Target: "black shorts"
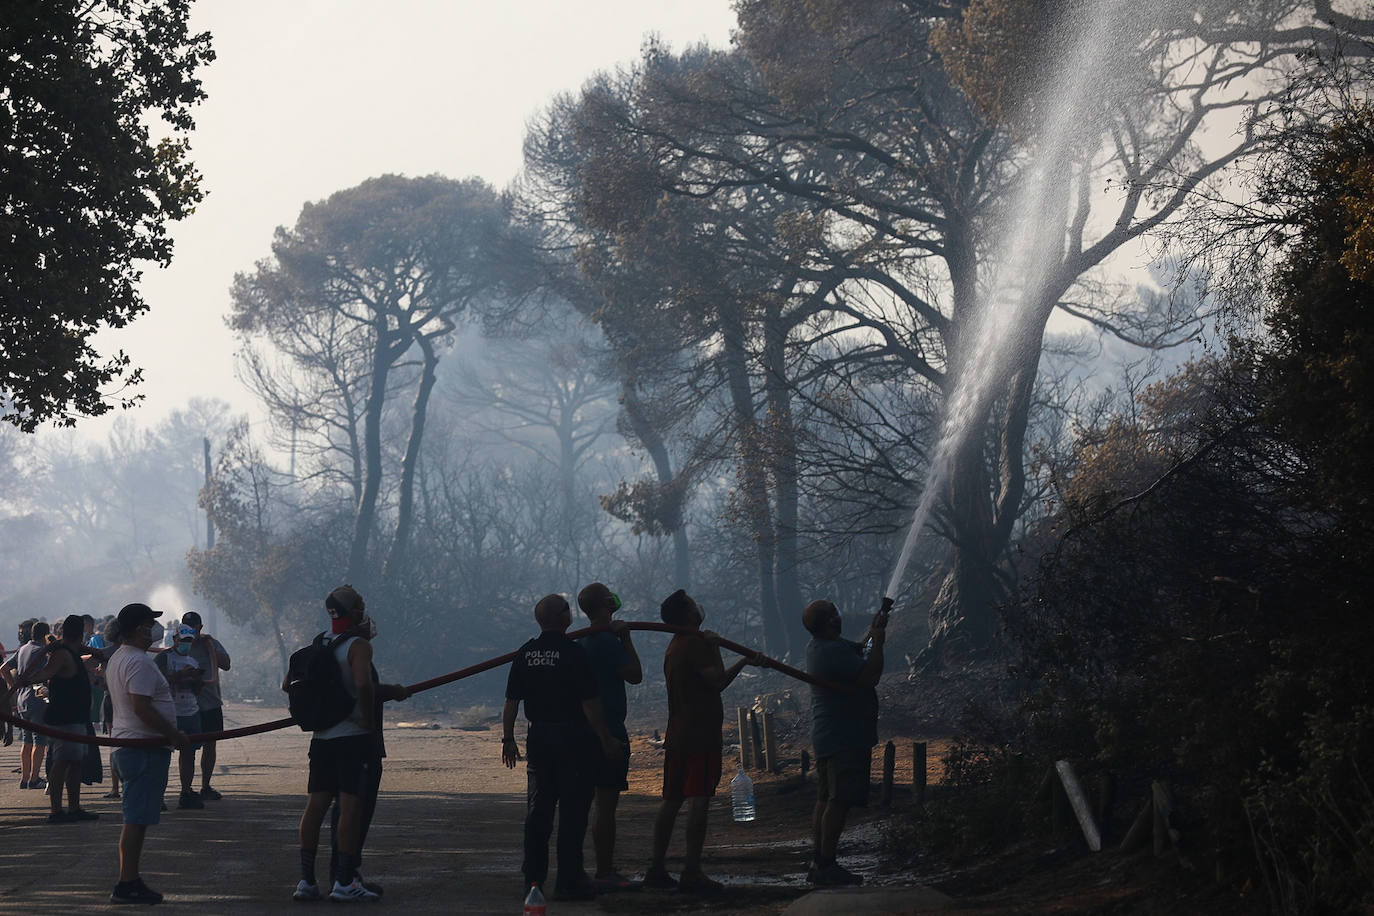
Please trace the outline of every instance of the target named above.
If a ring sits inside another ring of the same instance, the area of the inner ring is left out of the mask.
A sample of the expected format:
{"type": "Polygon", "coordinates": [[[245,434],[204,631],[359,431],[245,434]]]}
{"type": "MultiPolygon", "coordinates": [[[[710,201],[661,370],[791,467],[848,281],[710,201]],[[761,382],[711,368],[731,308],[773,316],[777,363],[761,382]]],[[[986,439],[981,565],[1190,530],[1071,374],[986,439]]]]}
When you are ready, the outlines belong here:
{"type": "Polygon", "coordinates": [[[309,749],[308,792],[344,793],[361,797],[365,794],[373,775],[382,766],[377,737],[370,735],[352,735],[329,739],[312,738],[309,749]]]}
{"type": "Polygon", "coordinates": [[[204,733],[210,733],[224,731],[223,706],[211,708],[203,709],[200,710],[200,727],[204,733]]]}
{"type": "Polygon", "coordinates": [[[817,758],[818,784],[818,803],[824,803],[832,799],[850,806],[865,807],[868,803],[872,762],[872,748],[842,750],[831,756],[817,758]]]}
{"type": "Polygon", "coordinates": [[[595,763],[593,767],[593,785],[597,788],[611,788],[622,792],[628,789],[627,780],[630,756],[629,743],[622,743],[623,753],[613,760],[607,758],[598,743],[595,753],[595,763]]]}

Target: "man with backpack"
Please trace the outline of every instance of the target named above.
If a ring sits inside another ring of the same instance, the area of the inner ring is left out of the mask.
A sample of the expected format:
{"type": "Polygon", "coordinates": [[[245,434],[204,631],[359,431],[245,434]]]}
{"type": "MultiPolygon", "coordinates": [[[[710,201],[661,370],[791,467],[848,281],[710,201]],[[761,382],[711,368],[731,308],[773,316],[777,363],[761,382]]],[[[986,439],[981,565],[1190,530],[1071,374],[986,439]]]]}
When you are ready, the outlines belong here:
{"type": "Polygon", "coordinates": [[[405,685],[381,683],[372,661],[376,624],[366,615],[363,597],[348,584],[333,589],[324,600],[332,628],[294,656],[282,688],[289,693],[291,713],[302,727],[314,731],[309,750],[308,800],[298,828],[301,878],[292,898],[301,902],[325,897],[317,883],[315,867],[320,828],[332,805],[337,802],[337,818],[333,832],[338,864],[331,864],[332,888],[327,896],[332,901],[377,900],[381,888],[365,883],[358,872],[363,842],[376,802],[385,752],[382,736],[382,705],[385,700],[403,700],[411,696],[405,685]],[[329,706],[341,698],[342,714],[329,706]]]}

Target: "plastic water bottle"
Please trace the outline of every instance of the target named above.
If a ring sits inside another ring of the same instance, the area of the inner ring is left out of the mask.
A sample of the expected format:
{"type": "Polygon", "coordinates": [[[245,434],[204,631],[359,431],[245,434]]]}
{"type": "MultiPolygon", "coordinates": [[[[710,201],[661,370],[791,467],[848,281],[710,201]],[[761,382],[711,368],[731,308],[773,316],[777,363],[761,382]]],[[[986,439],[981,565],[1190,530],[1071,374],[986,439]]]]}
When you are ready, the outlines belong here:
{"type": "Polygon", "coordinates": [[[538,884],[531,884],[530,890],[524,901],[523,910],[524,916],[546,916],[546,903],[538,884]]]}
{"type": "Polygon", "coordinates": [[[730,783],[733,806],[733,820],[737,822],[750,822],[756,819],[756,811],[753,784],[751,779],[738,768],[737,773],[730,783]]]}

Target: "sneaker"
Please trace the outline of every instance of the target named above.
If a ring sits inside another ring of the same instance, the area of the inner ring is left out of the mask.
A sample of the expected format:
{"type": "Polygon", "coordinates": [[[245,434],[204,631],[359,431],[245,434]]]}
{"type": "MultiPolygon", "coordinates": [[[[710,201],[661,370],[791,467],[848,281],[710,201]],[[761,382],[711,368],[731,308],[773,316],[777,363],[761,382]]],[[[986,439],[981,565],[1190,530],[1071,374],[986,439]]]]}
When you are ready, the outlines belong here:
{"type": "Polygon", "coordinates": [[[59,811],[57,812],[51,812],[47,817],[47,822],[51,824],[68,823],[73,819],[64,812],[59,811]]]}
{"type": "Polygon", "coordinates": [[[810,884],[815,884],[820,871],[821,871],[821,866],[813,860],[809,865],[806,874],[806,882],[810,884]]]}
{"type": "Polygon", "coordinates": [[[364,887],[356,877],[347,885],[342,885],[335,880],[329,899],[333,901],[375,901],[380,899],[379,895],[375,894],[364,887]]]}
{"type": "Polygon", "coordinates": [[[26,788],[36,790],[46,790],[48,784],[46,778],[39,777],[39,778],[29,781],[26,788]]]}
{"type": "Polygon", "coordinates": [[[675,879],[663,867],[649,868],[643,879],[642,886],[647,889],[666,890],[676,889],[680,883],[675,879]]]}
{"type": "Polygon", "coordinates": [[[383,886],[374,882],[368,881],[360,872],[355,870],[355,878],[364,888],[379,897],[383,896],[384,892],[383,886]]]}
{"type": "Polygon", "coordinates": [[[724,885],[710,878],[701,871],[685,871],[681,873],[678,888],[681,893],[717,893],[724,890],[724,885]]]}
{"type": "Polygon", "coordinates": [[[835,862],[819,869],[816,875],[814,883],[819,887],[851,886],[863,884],[863,876],[852,872],[835,862]]]}
{"type": "Polygon", "coordinates": [[[121,798],[121,793],[116,790],[105,793],[101,798],[110,799],[116,799],[116,800],[121,798]]]}
{"type": "Polygon", "coordinates": [[[129,882],[121,882],[116,885],[110,897],[110,902],[116,904],[157,904],[162,902],[163,895],[154,891],[146,886],[141,877],[129,882]]]}
{"type": "Polygon", "coordinates": [[[311,884],[302,879],[299,883],[292,896],[293,900],[299,902],[309,902],[322,900],[323,896],[317,884],[311,884]]]}
{"type": "Polygon", "coordinates": [[[611,892],[635,890],[639,889],[639,884],[615,871],[603,876],[597,876],[593,879],[597,892],[611,892]]]}
{"type": "Polygon", "coordinates": [[[187,790],[180,793],[178,807],[180,809],[204,809],[204,804],[199,795],[193,791],[187,790]]]}
{"type": "Polygon", "coordinates": [[[95,812],[88,811],[84,809],[79,808],[74,810],[68,810],[66,813],[67,818],[72,821],[94,821],[100,819],[100,814],[95,812]]]}
{"type": "Polygon", "coordinates": [[[21,780],[19,784],[19,789],[23,790],[27,790],[29,788],[29,784],[26,780],[21,780]]]}
{"type": "Polygon", "coordinates": [[[216,790],[208,786],[201,788],[199,795],[200,794],[201,799],[217,801],[222,799],[222,794],[216,790]]]}

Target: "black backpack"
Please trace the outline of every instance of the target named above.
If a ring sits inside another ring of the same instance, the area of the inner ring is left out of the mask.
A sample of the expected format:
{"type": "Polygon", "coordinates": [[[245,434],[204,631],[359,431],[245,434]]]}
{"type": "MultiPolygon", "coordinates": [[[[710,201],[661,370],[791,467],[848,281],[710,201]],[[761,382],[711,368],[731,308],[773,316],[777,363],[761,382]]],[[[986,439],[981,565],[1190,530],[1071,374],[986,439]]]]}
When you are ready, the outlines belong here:
{"type": "Polygon", "coordinates": [[[343,636],[327,639],[328,634],[322,632],[308,645],[294,652],[290,657],[286,681],[289,713],[303,731],[312,732],[327,729],[342,722],[353,710],[356,700],[347,690],[340,667],[334,655],[334,648],[343,636]]]}

